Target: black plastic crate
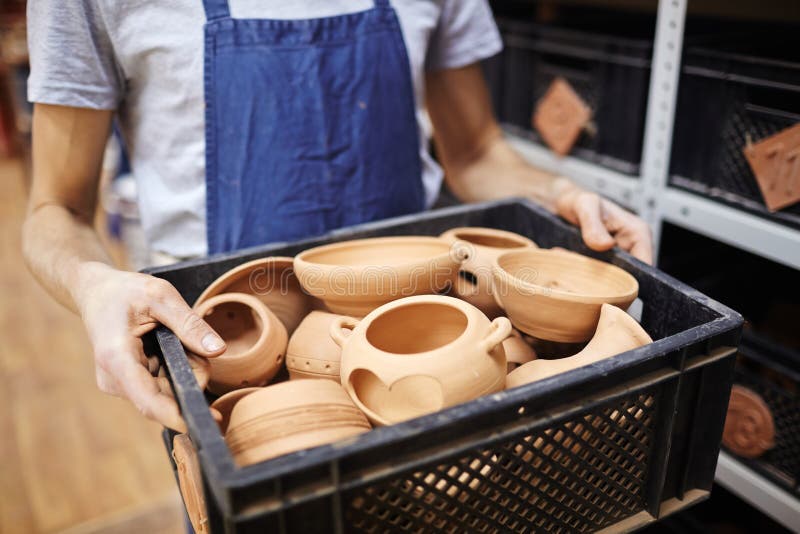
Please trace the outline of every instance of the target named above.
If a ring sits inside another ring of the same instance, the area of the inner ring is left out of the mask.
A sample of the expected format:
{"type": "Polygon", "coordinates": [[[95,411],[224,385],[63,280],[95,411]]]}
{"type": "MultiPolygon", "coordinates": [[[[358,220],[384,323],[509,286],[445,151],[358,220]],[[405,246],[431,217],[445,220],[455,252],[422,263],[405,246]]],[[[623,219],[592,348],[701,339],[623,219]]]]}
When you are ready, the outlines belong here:
{"type": "Polygon", "coordinates": [[[756,393],[765,401],[772,415],[775,428],[774,446],[755,459],[739,459],[755,470],[796,494],[800,496],[800,353],[788,349],[754,333],[746,332],[742,339],[740,353],[735,370],[734,381],[756,393]]]}
{"type": "Polygon", "coordinates": [[[593,111],[593,126],[581,134],[570,154],[628,174],[638,174],[641,157],[650,73],[653,22],[651,18],[618,14],[614,17],[602,16],[578,17],[570,24],[542,24],[515,19],[497,17],[504,42],[504,50],[501,55],[503,81],[500,95],[492,95],[499,119],[511,132],[541,143],[540,135],[532,128],[532,115],[538,102],[555,78],[562,77],[568,82],[593,111]]]}
{"type": "Polygon", "coordinates": [[[753,173],[742,151],[749,138],[753,143],[800,122],[800,41],[796,28],[792,30],[776,27],[766,32],[754,32],[705,38],[706,43],[687,47],[684,53],[674,133],[670,184],[789,226],[800,228],[800,205],[796,204],[773,213],[768,211],[753,173]]]}
{"type": "Polygon", "coordinates": [[[173,283],[187,301],[193,302],[207,284],[235,265],[268,255],[290,255],[323,243],[370,236],[414,234],[436,235],[453,226],[488,226],[519,232],[545,247],[560,246],[609,261],[635,275],[643,302],[642,324],[656,342],[616,357],[530,385],[494,394],[401,424],[376,429],[350,441],[302,451],[238,469],[208,409],[208,400],[197,386],[179,340],[163,326],[155,332],[204,473],[210,523],[214,532],[367,532],[440,530],[447,532],[591,532],[613,525],[630,530],[706,497],[712,485],[742,319],[738,314],[619,250],[598,254],[586,249],[577,230],[530,201],[510,200],[432,211],[336,231],[323,237],[291,244],[276,244],[189,262],[149,271],[173,283]]]}

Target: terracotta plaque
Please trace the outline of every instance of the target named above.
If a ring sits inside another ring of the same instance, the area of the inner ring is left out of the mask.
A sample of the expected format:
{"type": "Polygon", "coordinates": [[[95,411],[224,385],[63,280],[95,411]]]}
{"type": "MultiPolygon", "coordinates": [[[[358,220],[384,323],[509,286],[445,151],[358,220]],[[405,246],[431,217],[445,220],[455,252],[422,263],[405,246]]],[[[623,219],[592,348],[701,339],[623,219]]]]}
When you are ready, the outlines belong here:
{"type": "Polygon", "coordinates": [[[800,123],[744,148],[744,153],[756,178],[768,209],[773,212],[800,201],[800,123]]]}
{"type": "Polygon", "coordinates": [[[722,443],[735,454],[747,458],[756,458],[774,446],[775,428],[772,414],[767,404],[759,394],[745,387],[735,384],[732,388],[723,434],[722,443]]]}
{"type": "Polygon", "coordinates": [[[583,130],[591,119],[592,111],[564,78],[558,77],[551,84],[544,96],[539,100],[532,118],[532,125],[539,133],[547,145],[556,153],[562,156],[569,153],[583,130]]]}

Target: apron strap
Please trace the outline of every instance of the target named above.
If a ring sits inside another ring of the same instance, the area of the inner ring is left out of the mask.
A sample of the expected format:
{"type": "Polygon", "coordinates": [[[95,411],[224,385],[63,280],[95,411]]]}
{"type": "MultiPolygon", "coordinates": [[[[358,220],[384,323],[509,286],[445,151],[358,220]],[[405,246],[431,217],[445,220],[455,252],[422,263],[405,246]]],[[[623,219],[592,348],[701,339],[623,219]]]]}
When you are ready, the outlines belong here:
{"type": "Polygon", "coordinates": [[[204,7],[207,21],[209,22],[226,18],[230,18],[230,11],[227,0],[203,0],[204,7]]]}

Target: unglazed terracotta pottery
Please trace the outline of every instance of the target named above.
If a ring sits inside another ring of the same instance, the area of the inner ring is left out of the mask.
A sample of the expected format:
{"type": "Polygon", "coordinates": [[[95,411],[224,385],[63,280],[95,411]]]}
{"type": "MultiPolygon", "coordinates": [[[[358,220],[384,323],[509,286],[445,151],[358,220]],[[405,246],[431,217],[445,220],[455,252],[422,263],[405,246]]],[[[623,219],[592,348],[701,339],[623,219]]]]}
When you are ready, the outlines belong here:
{"type": "Polygon", "coordinates": [[[759,394],[748,388],[735,384],[732,388],[723,433],[722,442],[724,446],[737,455],[747,458],[757,458],[774,446],[775,428],[773,416],[767,404],[759,394]]]}
{"type": "Polygon", "coordinates": [[[384,425],[395,423],[437,411],[502,389],[506,373],[506,361],[502,343],[511,333],[511,324],[507,318],[501,317],[491,321],[477,308],[459,299],[434,294],[401,299],[377,308],[361,321],[346,317],[334,321],[331,327],[331,336],[342,347],[341,374],[342,384],[360,409],[376,424],[384,425]],[[345,327],[354,329],[348,337],[344,332],[345,327]]]}
{"type": "Polygon", "coordinates": [[[574,253],[557,252],[539,249],[526,249],[504,253],[496,258],[493,267],[494,295],[516,328],[537,338],[560,342],[576,342],[588,340],[595,331],[603,302],[612,304],[626,310],[638,295],[638,283],[634,277],[619,267],[574,253]]]}
{"type": "Polygon", "coordinates": [[[247,388],[236,389],[225,394],[216,399],[209,407],[218,414],[219,418],[218,422],[220,429],[223,434],[227,431],[231,413],[233,408],[236,403],[247,395],[259,390],[261,387],[245,387],[247,388]]]}
{"type": "Polygon", "coordinates": [[[296,256],[294,266],[301,284],[308,293],[323,300],[331,312],[352,316],[362,317],[382,304],[407,296],[444,292],[452,287],[456,279],[460,263],[464,258],[446,242],[440,238],[421,236],[406,236],[363,239],[331,244],[307,250],[296,256]]]}
{"type": "Polygon", "coordinates": [[[525,248],[536,248],[536,244],[524,236],[511,232],[489,228],[477,227],[461,227],[448,230],[440,236],[444,240],[465,250],[467,258],[462,264],[459,276],[454,287],[456,296],[463,299],[477,307],[490,318],[502,315],[502,310],[495,301],[492,295],[492,264],[494,259],[503,252],[525,248]]]}
{"type": "Polygon", "coordinates": [[[540,380],[597,362],[635,348],[651,343],[652,339],[636,321],[625,312],[615,306],[608,304],[602,304],[600,317],[595,335],[582,351],[570,357],[552,360],[538,359],[525,364],[508,374],[506,381],[507,388],[511,388],[540,380]]]}
{"type": "Polygon", "coordinates": [[[535,360],[537,356],[535,350],[525,341],[520,333],[516,330],[512,330],[512,334],[507,339],[503,341],[503,348],[506,356],[507,364],[507,371],[510,372],[522,365],[531,361],[535,360]]]}
{"type": "Polygon", "coordinates": [[[225,439],[238,465],[248,465],[293,452],[349,438],[370,430],[370,424],[340,385],[330,380],[304,379],[284,382],[269,386],[246,396],[234,405],[225,439]]]}
{"type": "Polygon", "coordinates": [[[306,314],[318,305],[313,297],[304,292],[294,273],[292,257],[267,257],[242,264],[225,273],[210,284],[195,302],[195,306],[216,295],[235,292],[250,294],[258,298],[278,317],[287,329],[287,333],[291,334],[306,314]]]}
{"type": "Polygon", "coordinates": [[[195,532],[200,533],[210,532],[203,489],[202,476],[196,450],[187,434],[179,434],[174,437],[172,454],[175,461],[180,489],[188,516],[195,532]]]}
{"type": "Polygon", "coordinates": [[[211,368],[208,390],[218,395],[243,387],[265,385],[278,371],[282,365],[288,340],[286,328],[262,301],[251,295],[240,293],[224,293],[204,301],[196,307],[196,312],[225,340],[227,347],[224,353],[217,357],[208,359],[211,368]]]}
{"type": "Polygon", "coordinates": [[[341,347],[333,341],[330,335],[330,328],[333,321],[343,316],[320,311],[313,311],[305,317],[289,340],[286,363],[291,379],[308,378],[318,378],[329,379],[340,383],[340,371],[341,347]]]}

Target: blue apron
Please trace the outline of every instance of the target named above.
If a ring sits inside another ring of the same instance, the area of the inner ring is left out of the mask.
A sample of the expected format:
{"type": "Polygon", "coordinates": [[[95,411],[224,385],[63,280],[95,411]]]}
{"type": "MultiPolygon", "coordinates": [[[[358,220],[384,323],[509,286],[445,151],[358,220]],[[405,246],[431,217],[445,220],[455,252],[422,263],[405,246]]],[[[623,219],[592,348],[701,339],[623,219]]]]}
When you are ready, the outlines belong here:
{"type": "Polygon", "coordinates": [[[203,0],[207,21],[205,28],[205,55],[207,235],[209,253],[322,234],[330,229],[423,210],[424,204],[418,132],[409,61],[397,16],[387,0],[376,0],[371,10],[325,18],[297,20],[231,19],[227,0],[203,0]]]}

